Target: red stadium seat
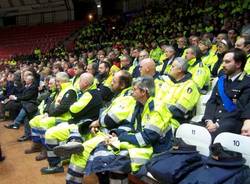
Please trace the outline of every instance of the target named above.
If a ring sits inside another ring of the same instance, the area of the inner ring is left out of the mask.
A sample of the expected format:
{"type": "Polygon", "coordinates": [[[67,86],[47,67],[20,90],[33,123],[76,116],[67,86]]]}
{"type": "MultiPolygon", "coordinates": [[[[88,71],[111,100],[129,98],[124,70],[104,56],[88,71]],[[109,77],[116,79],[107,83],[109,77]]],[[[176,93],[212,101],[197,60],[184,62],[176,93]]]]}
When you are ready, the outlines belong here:
{"type": "Polygon", "coordinates": [[[42,52],[46,52],[49,50],[60,41],[63,41],[67,37],[73,32],[81,27],[82,22],[78,21],[72,21],[72,22],[52,24],[48,24],[35,26],[22,26],[6,28],[0,29],[0,44],[1,42],[0,51],[0,59],[9,59],[11,55],[15,54],[20,55],[28,54],[32,54],[34,49],[38,47],[42,49],[42,52]]]}

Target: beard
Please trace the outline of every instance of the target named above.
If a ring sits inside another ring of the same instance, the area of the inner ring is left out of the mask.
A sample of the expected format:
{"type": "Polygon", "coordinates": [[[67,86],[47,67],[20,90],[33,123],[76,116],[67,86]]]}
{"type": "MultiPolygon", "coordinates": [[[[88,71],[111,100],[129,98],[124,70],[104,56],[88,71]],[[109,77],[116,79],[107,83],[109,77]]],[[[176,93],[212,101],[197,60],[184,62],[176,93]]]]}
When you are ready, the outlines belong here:
{"type": "Polygon", "coordinates": [[[108,75],[108,73],[106,72],[99,74],[99,77],[102,78],[102,79],[107,77],[108,75]]]}
{"type": "Polygon", "coordinates": [[[236,71],[237,70],[233,68],[229,69],[223,68],[224,74],[226,74],[228,76],[233,75],[236,71]]]}

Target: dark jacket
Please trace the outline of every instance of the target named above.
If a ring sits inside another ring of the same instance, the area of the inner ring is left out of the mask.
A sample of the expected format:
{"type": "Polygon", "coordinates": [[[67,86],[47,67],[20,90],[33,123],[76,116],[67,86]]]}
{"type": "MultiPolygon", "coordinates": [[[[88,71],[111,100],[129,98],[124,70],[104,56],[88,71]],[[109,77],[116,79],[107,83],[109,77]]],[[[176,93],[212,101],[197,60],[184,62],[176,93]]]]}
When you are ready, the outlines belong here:
{"type": "Polygon", "coordinates": [[[60,105],[56,106],[55,104],[55,100],[50,104],[48,108],[48,112],[49,116],[54,117],[59,116],[69,111],[70,106],[76,101],[77,97],[77,95],[75,91],[70,89],[70,90],[67,91],[62,98],[61,103],[60,101],[60,105]]]}
{"type": "Polygon", "coordinates": [[[213,90],[212,94],[206,105],[205,115],[204,113],[203,121],[208,119],[213,121],[214,123],[218,123],[220,127],[217,130],[214,134],[219,134],[217,133],[228,131],[234,133],[240,133],[241,125],[242,127],[242,122],[241,115],[245,110],[246,105],[249,103],[250,99],[250,77],[242,73],[237,79],[232,82],[226,78],[224,81],[224,89],[225,93],[233,102],[236,106],[237,108],[233,112],[229,112],[224,108],[223,103],[219,94],[218,89],[218,82],[216,85],[213,90]]]}
{"type": "Polygon", "coordinates": [[[83,104],[85,105],[81,111],[77,113],[75,113],[71,112],[71,114],[73,118],[74,119],[70,120],[70,123],[78,123],[80,120],[89,119],[95,120],[98,119],[100,110],[102,107],[102,99],[100,94],[98,90],[96,89],[91,89],[93,90],[89,90],[85,93],[90,93],[90,94],[92,97],[90,101],[89,101],[87,105],[83,104]]]}
{"type": "Polygon", "coordinates": [[[169,184],[173,183],[177,183],[182,179],[189,173],[193,171],[195,169],[203,164],[201,157],[198,153],[182,154],[174,154],[167,152],[165,152],[151,159],[151,160],[146,166],[147,170],[152,174],[152,176],[162,183],[169,183],[169,184]]]}
{"type": "Polygon", "coordinates": [[[7,81],[6,84],[6,88],[5,97],[8,98],[12,93],[13,95],[14,89],[14,82],[12,81],[7,81]]]}
{"type": "Polygon", "coordinates": [[[199,183],[214,184],[226,184],[224,183],[231,184],[235,184],[234,181],[241,181],[238,183],[239,182],[235,182],[238,184],[243,183],[243,181],[247,178],[242,174],[246,172],[246,169],[250,169],[249,168],[245,166],[237,167],[231,167],[225,168],[227,167],[209,166],[205,165],[197,169],[190,173],[189,174],[186,178],[182,180],[179,184],[195,184],[199,183]]]}
{"type": "Polygon", "coordinates": [[[29,85],[31,86],[25,86],[21,94],[17,95],[17,101],[29,101],[34,100],[36,101],[38,94],[38,89],[36,85],[34,84],[29,85]]]}
{"type": "Polygon", "coordinates": [[[23,90],[22,94],[18,95],[17,97],[17,101],[19,101],[22,105],[22,106],[27,113],[30,114],[35,113],[37,110],[37,102],[38,90],[37,86],[34,83],[29,86],[25,86],[23,90]]]}
{"type": "Polygon", "coordinates": [[[86,166],[85,169],[86,176],[92,173],[97,173],[107,171],[120,172],[127,173],[131,172],[130,164],[130,160],[128,157],[128,156],[121,155],[117,155],[109,150],[108,150],[106,145],[104,144],[106,143],[101,143],[92,151],[86,166]],[[101,152],[103,154],[99,155],[101,154],[97,154],[101,152]]]}

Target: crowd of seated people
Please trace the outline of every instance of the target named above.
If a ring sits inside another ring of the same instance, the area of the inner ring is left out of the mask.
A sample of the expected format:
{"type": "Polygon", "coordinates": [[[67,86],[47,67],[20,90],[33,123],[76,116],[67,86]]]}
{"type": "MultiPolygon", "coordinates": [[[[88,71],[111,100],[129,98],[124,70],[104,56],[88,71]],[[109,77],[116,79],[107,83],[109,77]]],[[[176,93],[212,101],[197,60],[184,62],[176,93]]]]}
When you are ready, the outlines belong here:
{"type": "Polygon", "coordinates": [[[168,11],[163,11],[165,7],[159,8],[159,12],[151,14],[156,10],[149,10],[133,18],[123,27],[116,27],[110,30],[106,30],[105,21],[92,24],[85,28],[77,39],[75,52],[67,52],[63,47],[59,47],[41,56],[39,62],[31,62],[23,60],[17,60],[15,65],[5,63],[0,74],[1,96],[1,110],[0,114],[2,119],[8,118],[12,121],[4,126],[9,129],[19,129],[21,123],[25,125],[24,134],[18,141],[32,140],[32,147],[26,150],[24,154],[39,153],[36,157],[37,161],[47,159],[49,165],[41,169],[41,174],[50,174],[64,172],[61,161],[64,156],[71,158],[66,179],[67,183],[81,183],[84,174],[94,172],[103,182],[108,181],[108,176],[126,181],[127,175],[113,173],[114,170],[136,173],[154,154],[168,150],[171,146],[171,139],[179,125],[188,121],[195,115],[195,108],[200,96],[212,92],[211,96],[207,103],[203,119],[198,124],[207,128],[213,139],[222,132],[230,132],[250,136],[250,77],[250,47],[249,18],[241,10],[233,9],[230,3],[220,4],[221,12],[210,6],[205,9],[189,7],[189,11],[185,11],[176,4],[168,11]],[[116,163],[112,162],[104,170],[102,162],[116,160],[116,163]],[[212,89],[211,81],[218,77],[216,84],[212,89]],[[241,19],[245,19],[245,25],[240,24],[241,19]],[[203,14],[211,14],[211,20],[203,14]],[[61,142],[68,142],[65,146],[60,146],[61,142]],[[229,14],[231,19],[224,18],[229,14]],[[203,22],[213,22],[207,25],[203,22]],[[186,20],[188,16],[194,18],[186,20]]]}

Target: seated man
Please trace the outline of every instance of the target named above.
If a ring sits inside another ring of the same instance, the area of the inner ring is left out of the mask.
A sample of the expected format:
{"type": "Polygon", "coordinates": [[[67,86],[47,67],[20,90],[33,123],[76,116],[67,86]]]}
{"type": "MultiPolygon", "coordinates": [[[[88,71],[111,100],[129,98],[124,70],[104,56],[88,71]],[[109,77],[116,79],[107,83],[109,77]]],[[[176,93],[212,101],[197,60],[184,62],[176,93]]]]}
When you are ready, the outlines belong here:
{"type": "Polygon", "coordinates": [[[162,77],[161,77],[159,72],[157,71],[156,70],[156,65],[153,59],[149,58],[144,58],[146,59],[141,60],[139,64],[139,66],[140,76],[145,77],[143,76],[153,77],[155,85],[155,91],[156,97],[158,93],[161,93],[162,89],[161,89],[163,85],[164,81],[162,77]]]}
{"type": "Polygon", "coordinates": [[[173,115],[172,122],[176,129],[179,125],[179,123],[182,123],[188,119],[193,108],[196,104],[198,100],[200,95],[196,84],[193,82],[191,74],[187,72],[188,65],[185,59],[178,57],[177,59],[173,59],[168,76],[159,76],[159,74],[155,68],[155,64],[153,60],[149,58],[145,59],[140,62],[140,70],[141,76],[150,76],[154,78],[155,86],[155,95],[157,100],[164,101],[169,109],[173,115]]]}
{"type": "Polygon", "coordinates": [[[200,93],[205,94],[208,92],[210,83],[210,72],[207,66],[203,64],[200,58],[200,51],[198,47],[192,46],[193,47],[189,47],[186,51],[185,59],[187,59],[189,67],[188,68],[188,73],[189,71],[192,75],[192,78],[193,80],[197,85],[199,89],[200,93]]]}
{"type": "Polygon", "coordinates": [[[214,61],[216,59],[214,55],[216,54],[210,50],[212,45],[211,41],[209,40],[211,39],[203,39],[199,42],[198,46],[201,52],[201,59],[202,63],[206,65],[209,69],[210,68],[214,61]]]}
{"type": "Polygon", "coordinates": [[[78,131],[78,127],[76,124],[84,120],[89,119],[95,120],[98,119],[100,110],[102,106],[102,99],[98,90],[97,90],[93,75],[89,73],[83,73],[80,77],[79,85],[81,92],[78,99],[75,103],[71,105],[69,110],[73,118],[68,121],[70,122],[64,122],[47,130],[45,134],[45,144],[46,144],[49,166],[50,167],[45,167],[40,170],[44,174],[50,174],[59,172],[63,172],[63,167],[60,165],[61,159],[54,154],[53,149],[54,147],[58,146],[60,142],[73,139],[82,142],[82,138],[78,131]]]}
{"type": "Polygon", "coordinates": [[[76,166],[70,165],[66,179],[66,183],[81,183],[83,174],[85,171],[87,175],[92,172],[112,171],[125,172],[137,172],[143,164],[145,164],[151,157],[153,153],[157,153],[169,149],[170,145],[170,140],[172,136],[172,132],[170,126],[171,113],[164,107],[164,103],[158,103],[154,98],[155,88],[153,77],[140,77],[133,84],[133,97],[137,102],[130,121],[126,122],[116,129],[111,131],[109,136],[106,136],[106,141],[103,139],[97,143],[101,143],[92,153],[92,151],[96,146],[87,141],[82,145],[78,145],[84,147],[83,153],[76,155],[72,155],[71,159],[71,163],[76,163],[76,166]],[[76,173],[71,172],[73,167],[78,172],[76,173]],[[123,158],[120,160],[125,162],[117,162],[118,158],[123,158]],[[102,166],[105,165],[105,170],[102,166]],[[124,156],[125,152],[127,156],[124,156]],[[122,170],[117,169],[118,167],[122,170]]]}
{"type": "Polygon", "coordinates": [[[176,52],[173,46],[170,45],[168,46],[164,49],[165,59],[164,59],[162,64],[156,67],[157,71],[161,74],[159,75],[165,75],[169,73],[171,66],[175,57],[175,54],[176,52]]]}
{"type": "Polygon", "coordinates": [[[213,139],[221,132],[230,132],[240,134],[243,120],[241,116],[244,111],[246,106],[249,102],[250,94],[250,79],[244,71],[243,73],[246,62],[246,54],[241,50],[236,48],[231,50],[226,53],[223,59],[223,64],[222,64],[225,75],[220,77],[215,87],[214,88],[211,96],[207,103],[204,116],[203,121],[206,127],[211,134],[213,139]]]}
{"type": "Polygon", "coordinates": [[[121,70],[127,70],[128,71],[132,64],[132,61],[130,56],[128,55],[123,55],[119,57],[120,59],[121,70]]]}
{"type": "Polygon", "coordinates": [[[120,124],[121,123],[125,122],[130,121],[130,116],[133,108],[135,104],[135,101],[131,95],[131,88],[132,76],[127,71],[123,70],[120,71],[115,73],[115,74],[112,81],[111,86],[112,91],[115,95],[110,106],[105,109],[100,115],[99,120],[95,121],[90,126],[93,132],[94,128],[100,128],[102,132],[103,132],[107,133],[109,129],[110,130],[114,128],[117,128],[120,124]]]}
{"type": "Polygon", "coordinates": [[[109,63],[107,62],[103,62],[99,64],[98,73],[98,75],[96,77],[98,81],[98,88],[102,97],[102,98],[105,103],[109,102],[112,99],[113,95],[113,94],[110,88],[111,83],[112,79],[112,75],[110,75],[110,71],[111,67],[109,63]]]}
{"type": "Polygon", "coordinates": [[[177,40],[177,46],[176,53],[176,57],[181,57],[185,56],[186,51],[187,47],[187,38],[183,36],[181,38],[180,36],[177,40]]]}
{"type": "MultiPolygon", "coordinates": [[[[39,96],[36,103],[38,104],[39,102],[39,106],[37,107],[37,111],[33,113],[28,113],[26,116],[25,114],[26,118],[24,119],[25,129],[25,134],[19,138],[18,139],[19,143],[20,142],[26,141],[31,139],[31,131],[29,126],[29,122],[30,116],[34,116],[34,114],[37,115],[42,114],[48,110],[45,109],[47,109],[54,99],[56,95],[57,91],[56,90],[55,78],[53,77],[51,77],[46,87],[49,90],[47,90],[39,96]],[[26,128],[27,127],[29,128],[26,128]]],[[[40,151],[40,149],[38,150],[36,150],[36,152],[40,151]]]]}
{"type": "Polygon", "coordinates": [[[21,76],[21,71],[17,71],[16,73],[15,71],[13,78],[13,86],[11,90],[9,91],[8,98],[4,100],[3,103],[3,112],[4,116],[8,119],[14,120],[18,114],[21,108],[20,103],[19,101],[14,100],[10,100],[9,98],[12,94],[13,95],[17,97],[22,95],[24,87],[23,80],[24,82],[24,77],[28,75],[32,75],[32,73],[28,71],[22,71],[22,75],[21,76]]]}
{"type": "MultiPolygon", "coordinates": [[[[53,102],[50,104],[46,113],[36,116],[32,119],[31,119],[29,123],[31,127],[31,132],[33,144],[31,148],[32,149],[25,150],[26,153],[33,153],[32,151],[37,149],[41,147],[41,144],[44,145],[45,141],[44,137],[46,130],[62,122],[67,121],[71,119],[71,115],[69,111],[70,106],[76,101],[77,95],[75,90],[73,87],[71,82],[69,82],[69,78],[67,74],[64,72],[60,72],[56,74],[56,83],[57,87],[60,91],[56,96],[53,102]]],[[[46,150],[44,150],[43,153],[46,153],[46,150]]]]}
{"type": "MultiPolygon", "coordinates": [[[[18,96],[12,95],[9,96],[9,99],[15,101],[17,102],[15,103],[20,103],[21,107],[20,111],[19,111],[18,115],[15,119],[13,123],[4,126],[9,129],[19,129],[20,125],[24,120],[26,116],[33,114],[37,111],[36,101],[38,94],[38,89],[35,83],[33,75],[28,71],[27,70],[24,74],[25,87],[24,88],[22,94],[18,96]]],[[[26,130],[26,134],[28,134],[28,130],[26,130]]],[[[27,126],[24,127],[27,129],[27,126]]]]}
{"type": "Polygon", "coordinates": [[[86,68],[85,64],[84,64],[81,62],[77,63],[74,67],[75,75],[71,80],[74,87],[77,91],[77,92],[80,91],[79,83],[81,74],[85,72],[85,66],[86,68]]]}
{"type": "Polygon", "coordinates": [[[211,73],[212,77],[218,77],[222,75],[223,75],[222,62],[223,64],[223,58],[226,52],[230,49],[230,45],[228,41],[223,39],[219,43],[218,41],[217,50],[213,58],[212,57],[212,62],[209,68],[210,68],[211,73]]]}
{"type": "Polygon", "coordinates": [[[152,41],[154,42],[151,42],[151,48],[152,48],[149,54],[149,57],[155,61],[156,62],[158,62],[162,53],[162,51],[160,47],[159,46],[156,41],[152,41]]]}
{"type": "Polygon", "coordinates": [[[46,113],[48,110],[49,106],[54,100],[59,91],[57,90],[56,85],[56,78],[54,77],[50,77],[46,88],[47,88],[47,91],[41,94],[37,100],[39,104],[37,114],[35,115],[40,115],[46,113]]]}
{"type": "Polygon", "coordinates": [[[8,101],[9,101],[9,96],[14,94],[13,93],[15,88],[14,83],[14,73],[10,72],[7,76],[7,79],[5,75],[1,75],[0,78],[0,102],[1,100],[0,107],[0,118],[1,120],[5,120],[4,104],[8,101]]]}
{"type": "MultiPolygon", "coordinates": [[[[145,50],[141,50],[143,51],[138,52],[138,59],[136,56],[133,63],[133,64],[129,69],[129,71],[134,79],[135,78],[136,78],[140,76],[140,62],[145,59],[148,58],[149,58],[149,53],[145,50]]],[[[137,50],[138,51],[138,49],[136,49],[133,51],[137,50]]]]}
{"type": "Polygon", "coordinates": [[[194,107],[198,101],[200,94],[198,89],[197,86],[192,79],[192,75],[191,74],[187,72],[188,65],[185,59],[184,59],[180,57],[176,57],[173,62],[168,76],[164,76],[165,82],[162,87],[161,89],[162,89],[161,93],[157,94],[156,95],[157,99],[167,104],[167,107],[172,114],[173,115],[172,124],[176,129],[179,125],[179,123],[183,123],[188,120],[187,119],[191,118],[191,113],[194,107]]]}

